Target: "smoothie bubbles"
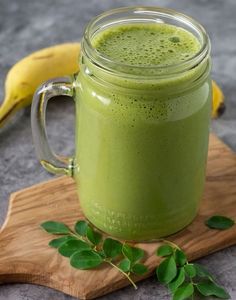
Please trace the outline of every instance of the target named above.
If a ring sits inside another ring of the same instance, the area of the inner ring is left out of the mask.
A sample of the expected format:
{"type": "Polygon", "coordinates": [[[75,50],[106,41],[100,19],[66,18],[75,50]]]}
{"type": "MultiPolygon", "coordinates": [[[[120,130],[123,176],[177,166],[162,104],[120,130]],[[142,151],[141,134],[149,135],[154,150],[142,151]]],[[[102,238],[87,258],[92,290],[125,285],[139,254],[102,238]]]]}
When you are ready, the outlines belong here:
{"type": "MultiPolygon", "coordinates": [[[[80,60],[80,72],[72,86],[76,104],[76,155],[70,162],[69,172],[74,178],[78,187],[78,196],[85,215],[94,226],[114,237],[130,240],[151,240],[171,234],[180,230],[190,223],[197,214],[204,187],[208,142],[211,103],[210,54],[210,45],[208,37],[201,25],[191,18],[171,10],[154,7],[133,7],[112,10],[97,17],[88,24],[84,35],[80,60]]],[[[57,162],[52,160],[50,170],[56,172],[57,162]]]]}

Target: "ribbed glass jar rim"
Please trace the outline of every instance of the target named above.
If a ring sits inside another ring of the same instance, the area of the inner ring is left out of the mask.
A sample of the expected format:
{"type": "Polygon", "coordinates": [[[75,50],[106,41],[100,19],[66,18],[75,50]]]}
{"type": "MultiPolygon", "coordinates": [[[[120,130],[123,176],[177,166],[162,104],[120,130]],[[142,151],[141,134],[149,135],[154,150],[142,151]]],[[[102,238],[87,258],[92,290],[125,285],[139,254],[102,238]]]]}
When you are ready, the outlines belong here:
{"type": "Polygon", "coordinates": [[[85,55],[93,65],[103,70],[118,76],[136,77],[140,78],[141,74],[145,74],[145,78],[162,77],[177,75],[192,69],[209,57],[211,47],[209,38],[203,26],[199,22],[188,16],[171,9],[158,7],[134,6],[132,7],[128,7],[113,9],[99,15],[90,21],[85,30],[83,39],[82,40],[82,55],[85,55]],[[201,45],[200,50],[193,56],[180,63],[169,65],[139,65],[137,66],[115,61],[97,51],[92,44],[92,40],[97,33],[112,26],[120,24],[126,24],[139,23],[141,22],[151,22],[173,24],[182,27],[191,32],[197,37],[201,45]]]}

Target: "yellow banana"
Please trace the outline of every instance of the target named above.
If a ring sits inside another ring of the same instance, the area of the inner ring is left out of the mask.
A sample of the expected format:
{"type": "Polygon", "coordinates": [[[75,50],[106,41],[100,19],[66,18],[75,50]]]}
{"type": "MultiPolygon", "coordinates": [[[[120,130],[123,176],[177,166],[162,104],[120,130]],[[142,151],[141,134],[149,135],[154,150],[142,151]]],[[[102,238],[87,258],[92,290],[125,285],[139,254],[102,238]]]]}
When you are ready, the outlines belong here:
{"type": "Polygon", "coordinates": [[[0,108],[0,127],[4,125],[8,118],[18,110],[31,104],[33,95],[38,86],[49,79],[75,73],[79,71],[78,64],[78,60],[80,49],[80,43],[67,43],[54,46],[37,51],[26,57],[21,60],[12,67],[8,73],[5,84],[5,98],[0,108]]]}
{"type": "Polygon", "coordinates": [[[213,94],[212,97],[212,118],[216,118],[223,114],[224,110],[225,112],[224,96],[222,91],[216,83],[215,81],[212,81],[213,94]]]}
{"type": "MultiPolygon", "coordinates": [[[[0,127],[3,126],[10,116],[14,114],[18,110],[31,104],[33,95],[38,86],[47,80],[56,77],[64,76],[69,74],[73,74],[79,71],[78,60],[80,49],[80,43],[67,43],[54,46],[37,51],[26,57],[21,60],[12,67],[8,73],[5,84],[5,98],[0,108],[0,127]]],[[[224,97],[222,92],[216,83],[213,80],[212,118],[215,118],[220,116],[223,112],[225,108],[224,101],[224,97]]]]}

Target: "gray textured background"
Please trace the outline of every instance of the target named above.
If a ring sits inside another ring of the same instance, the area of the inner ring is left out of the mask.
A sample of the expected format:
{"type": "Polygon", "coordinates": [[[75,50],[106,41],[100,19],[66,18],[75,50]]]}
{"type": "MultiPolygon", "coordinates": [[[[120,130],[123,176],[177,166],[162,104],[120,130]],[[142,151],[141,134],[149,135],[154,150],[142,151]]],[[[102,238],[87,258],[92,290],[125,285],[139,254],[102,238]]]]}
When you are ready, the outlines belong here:
{"type": "MultiPolygon", "coordinates": [[[[133,5],[158,5],[177,9],[198,19],[206,28],[210,35],[212,41],[213,71],[213,77],[223,87],[227,102],[227,110],[221,119],[214,122],[212,127],[214,132],[236,151],[236,102],[235,97],[236,63],[236,24],[235,20],[236,0],[106,0],[43,0],[39,1],[29,0],[0,0],[0,87],[0,99],[4,98],[3,85],[5,76],[10,67],[22,57],[37,49],[58,43],[80,40],[86,23],[97,14],[114,7],[133,5]]],[[[24,187],[43,181],[52,177],[39,164],[35,156],[31,135],[30,122],[30,111],[27,109],[18,115],[10,125],[0,132],[0,222],[2,223],[5,217],[8,204],[8,198],[10,193],[24,187]]],[[[72,101],[59,100],[56,104],[52,102],[49,106],[48,113],[48,123],[50,139],[59,153],[68,154],[73,153],[73,133],[74,109],[72,101]]],[[[233,299],[236,299],[236,247],[232,247],[200,260],[204,264],[215,274],[219,282],[227,288],[233,299]]],[[[0,300],[68,300],[73,298],[51,289],[34,285],[20,284],[0,285],[0,300]]],[[[170,299],[166,290],[158,285],[153,277],[139,284],[139,289],[136,293],[132,288],[127,288],[106,296],[101,299],[156,299],[165,300],[170,299]]]]}

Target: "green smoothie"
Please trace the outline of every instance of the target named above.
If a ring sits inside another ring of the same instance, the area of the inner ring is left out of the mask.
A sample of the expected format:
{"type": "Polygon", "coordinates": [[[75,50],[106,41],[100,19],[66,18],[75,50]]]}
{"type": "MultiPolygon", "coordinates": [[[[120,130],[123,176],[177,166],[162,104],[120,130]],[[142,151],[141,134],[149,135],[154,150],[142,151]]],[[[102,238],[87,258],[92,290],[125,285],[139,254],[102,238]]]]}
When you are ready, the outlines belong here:
{"type": "Polygon", "coordinates": [[[198,53],[201,47],[200,42],[193,34],[179,27],[158,23],[142,23],[138,24],[115,25],[99,31],[94,36],[92,44],[100,56],[109,61],[114,62],[114,67],[121,73],[128,70],[129,75],[117,76],[106,70],[90,65],[88,60],[81,62],[81,71],[78,77],[79,86],[76,104],[77,117],[76,134],[76,161],[79,167],[75,168],[75,177],[79,187],[79,197],[82,208],[89,221],[100,229],[115,237],[131,240],[146,240],[168,235],[181,229],[192,221],[197,212],[204,187],[206,161],[207,157],[211,95],[211,85],[208,62],[203,63],[188,71],[169,76],[160,77],[162,68],[186,62],[198,53]]]}

